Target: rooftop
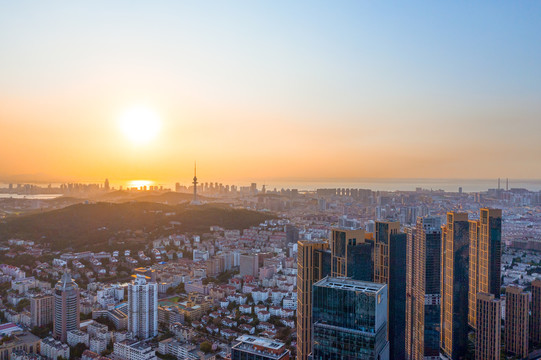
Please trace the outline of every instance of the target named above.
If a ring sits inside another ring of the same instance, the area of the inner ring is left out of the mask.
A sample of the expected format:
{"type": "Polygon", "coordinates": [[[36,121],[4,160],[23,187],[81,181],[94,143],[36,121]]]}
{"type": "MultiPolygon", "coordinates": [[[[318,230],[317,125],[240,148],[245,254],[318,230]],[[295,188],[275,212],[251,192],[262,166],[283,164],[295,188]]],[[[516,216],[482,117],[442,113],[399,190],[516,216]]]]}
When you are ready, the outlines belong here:
{"type": "Polygon", "coordinates": [[[371,293],[376,293],[386,286],[385,284],[382,284],[370,282],[355,280],[345,277],[327,277],[314,284],[315,286],[319,286],[340,289],[355,291],[359,291],[371,293]]]}
{"type": "Polygon", "coordinates": [[[258,337],[247,335],[243,335],[235,339],[240,342],[238,345],[243,343],[247,345],[257,346],[274,350],[278,350],[286,345],[282,342],[271,339],[258,337]]]}

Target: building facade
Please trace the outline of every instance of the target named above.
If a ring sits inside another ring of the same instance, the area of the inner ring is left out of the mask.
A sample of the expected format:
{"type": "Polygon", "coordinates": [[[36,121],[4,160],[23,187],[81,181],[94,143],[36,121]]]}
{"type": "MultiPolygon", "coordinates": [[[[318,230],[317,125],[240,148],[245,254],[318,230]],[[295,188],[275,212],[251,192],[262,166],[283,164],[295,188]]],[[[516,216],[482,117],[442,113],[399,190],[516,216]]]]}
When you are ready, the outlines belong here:
{"type": "Polygon", "coordinates": [[[373,242],[366,241],[365,236],[365,231],[361,229],[333,228],[331,232],[330,244],[332,256],[332,261],[331,276],[336,277],[349,277],[356,280],[367,281],[372,281],[373,277],[373,242]]]}
{"type": "Polygon", "coordinates": [[[313,285],[313,331],[312,358],[316,360],[331,359],[343,360],[367,359],[382,360],[389,359],[389,344],[387,340],[387,285],[342,278],[326,277],[313,285]]]}
{"type": "Polygon", "coordinates": [[[406,330],[407,342],[406,351],[406,358],[410,360],[430,360],[439,358],[440,324],[440,274],[441,252],[441,217],[418,217],[414,234],[408,235],[408,254],[411,258],[407,262],[412,269],[408,269],[408,275],[412,277],[406,282],[411,288],[407,291],[411,305],[406,308],[407,325],[406,330]]]}
{"type": "Polygon", "coordinates": [[[79,290],[78,286],[71,277],[68,272],[65,272],[60,281],[56,284],[54,292],[54,311],[53,332],[54,338],[64,343],[67,341],[67,332],[70,330],[78,330],[80,325],[79,290]]]}
{"type": "Polygon", "coordinates": [[[312,285],[330,273],[330,253],[327,251],[329,247],[327,241],[317,240],[302,240],[297,243],[298,247],[297,260],[297,358],[300,360],[307,360],[311,351],[312,341],[311,329],[312,323],[312,285]]]}
{"type": "Polygon", "coordinates": [[[406,234],[400,232],[400,222],[375,221],[374,246],[374,282],[388,285],[388,337],[390,344],[390,358],[398,360],[405,359],[406,315],[406,268],[407,238],[406,234]]]}
{"type": "Polygon", "coordinates": [[[523,358],[528,358],[529,342],[529,294],[525,292],[519,286],[507,286],[506,291],[505,322],[504,334],[505,344],[505,349],[507,353],[523,358]]]}
{"type": "Polygon", "coordinates": [[[440,281],[440,353],[447,358],[455,360],[464,358],[467,352],[468,338],[468,326],[469,258],[469,222],[467,213],[448,212],[446,217],[447,223],[442,228],[441,268],[440,281]]]}
{"type": "Polygon", "coordinates": [[[148,281],[151,280],[142,274],[137,274],[132,282],[128,286],[128,331],[141,340],[147,339],[156,336],[158,331],[158,288],[157,283],[148,281]]]}
{"type": "Polygon", "coordinates": [[[499,299],[495,299],[494,294],[478,293],[476,298],[477,306],[476,312],[477,320],[476,318],[477,328],[476,335],[475,358],[477,360],[500,360],[501,342],[501,304],[499,299]]]}
{"type": "Polygon", "coordinates": [[[54,305],[54,299],[52,295],[40,295],[31,298],[30,300],[31,316],[32,320],[31,321],[32,326],[36,326],[40,327],[53,323],[54,305]]]}
{"type": "Polygon", "coordinates": [[[240,254],[240,276],[249,276],[258,277],[259,273],[259,267],[258,254],[240,254]]]}
{"type": "Polygon", "coordinates": [[[530,338],[533,344],[537,345],[541,345],[541,279],[535,279],[531,284],[531,288],[532,298],[531,307],[530,338]]]}
{"type": "Polygon", "coordinates": [[[499,209],[480,208],[480,220],[470,220],[469,225],[470,246],[469,273],[469,305],[468,323],[474,330],[476,327],[476,297],[479,292],[494,294],[496,299],[500,298],[501,278],[501,243],[502,221],[502,211],[499,209]]]}

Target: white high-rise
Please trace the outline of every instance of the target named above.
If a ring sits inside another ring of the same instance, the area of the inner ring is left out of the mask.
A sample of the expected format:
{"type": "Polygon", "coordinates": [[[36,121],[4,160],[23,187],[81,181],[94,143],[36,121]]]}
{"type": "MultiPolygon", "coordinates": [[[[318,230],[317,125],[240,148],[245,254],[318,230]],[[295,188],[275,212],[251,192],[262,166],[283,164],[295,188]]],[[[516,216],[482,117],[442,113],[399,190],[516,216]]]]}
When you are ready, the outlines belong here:
{"type": "Polygon", "coordinates": [[[146,277],[145,275],[137,274],[132,282],[128,287],[128,331],[135,335],[141,340],[147,339],[156,336],[158,332],[158,287],[156,282],[150,282],[150,278],[146,277]]]}

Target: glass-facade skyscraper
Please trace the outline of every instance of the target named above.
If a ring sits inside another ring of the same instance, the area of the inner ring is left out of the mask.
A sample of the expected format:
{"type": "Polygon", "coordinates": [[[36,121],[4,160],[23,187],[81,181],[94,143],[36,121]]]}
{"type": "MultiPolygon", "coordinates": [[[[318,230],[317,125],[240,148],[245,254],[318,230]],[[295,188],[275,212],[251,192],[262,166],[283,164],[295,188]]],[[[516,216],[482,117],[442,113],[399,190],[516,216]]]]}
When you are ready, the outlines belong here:
{"type": "Polygon", "coordinates": [[[332,263],[331,276],[338,277],[348,277],[356,280],[369,281],[373,281],[373,254],[374,246],[373,241],[367,240],[363,229],[333,228],[331,232],[331,237],[330,241],[332,256],[332,263]]]}
{"type": "Polygon", "coordinates": [[[468,304],[469,282],[469,222],[467,213],[448,212],[446,225],[442,226],[442,243],[440,289],[441,298],[440,333],[440,351],[447,358],[455,360],[463,359],[467,353],[468,335],[468,304]]]}
{"type": "Polygon", "coordinates": [[[470,226],[469,230],[470,234],[469,295],[469,315],[468,320],[471,327],[476,329],[476,312],[477,304],[476,297],[479,292],[493,294],[497,300],[500,296],[501,281],[502,221],[502,211],[498,209],[481,208],[480,211],[480,220],[470,220],[470,226]]]}
{"type": "Polygon", "coordinates": [[[411,306],[407,307],[407,333],[406,359],[411,360],[439,359],[440,323],[440,273],[441,251],[441,217],[418,217],[415,230],[408,239],[408,264],[412,268],[408,270],[408,276],[412,277],[407,282],[409,287],[408,291],[411,306]]]}
{"type": "Polygon", "coordinates": [[[331,269],[331,255],[328,249],[328,242],[321,240],[298,240],[297,277],[297,358],[300,360],[307,360],[310,353],[312,345],[311,341],[312,337],[312,285],[330,273],[331,269]]]}
{"type": "Polygon", "coordinates": [[[312,356],[314,360],[344,360],[367,359],[382,360],[389,359],[389,346],[387,340],[387,288],[386,284],[380,284],[355,280],[342,277],[326,277],[313,285],[312,315],[313,319],[313,333],[312,356]]]}
{"type": "Polygon", "coordinates": [[[407,234],[400,232],[400,222],[375,221],[374,246],[374,282],[387,284],[389,297],[388,312],[388,337],[390,344],[390,355],[392,359],[401,360],[405,359],[406,317],[406,274],[407,234]]]}

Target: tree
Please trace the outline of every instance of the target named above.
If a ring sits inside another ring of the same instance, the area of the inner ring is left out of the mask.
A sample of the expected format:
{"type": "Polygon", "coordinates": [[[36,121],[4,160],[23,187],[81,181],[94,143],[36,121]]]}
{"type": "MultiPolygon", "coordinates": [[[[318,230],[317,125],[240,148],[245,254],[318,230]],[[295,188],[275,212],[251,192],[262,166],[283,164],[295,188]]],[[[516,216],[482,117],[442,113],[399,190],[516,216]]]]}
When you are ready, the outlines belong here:
{"type": "Polygon", "coordinates": [[[79,343],[73,347],[70,347],[70,358],[79,358],[81,357],[83,352],[89,348],[83,343],[79,343]]]}
{"type": "Polygon", "coordinates": [[[212,344],[210,342],[206,341],[204,341],[200,346],[200,350],[204,352],[205,353],[210,353],[212,349],[212,344]]]}
{"type": "Polygon", "coordinates": [[[39,327],[33,327],[30,332],[35,335],[41,338],[43,338],[47,337],[52,330],[52,324],[48,324],[50,325],[39,327]]]}
{"type": "Polygon", "coordinates": [[[21,312],[28,306],[30,305],[30,300],[25,298],[26,299],[23,299],[17,303],[15,310],[20,313],[21,312]]]}

